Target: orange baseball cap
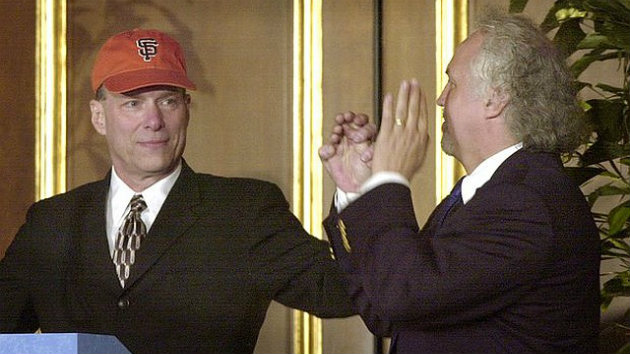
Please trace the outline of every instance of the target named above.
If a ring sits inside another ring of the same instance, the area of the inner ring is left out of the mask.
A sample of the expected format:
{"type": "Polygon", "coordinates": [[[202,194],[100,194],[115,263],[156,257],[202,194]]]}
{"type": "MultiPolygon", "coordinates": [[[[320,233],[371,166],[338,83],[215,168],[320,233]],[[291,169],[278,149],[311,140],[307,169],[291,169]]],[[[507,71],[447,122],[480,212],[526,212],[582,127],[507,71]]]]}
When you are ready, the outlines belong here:
{"type": "Polygon", "coordinates": [[[193,90],[196,88],[194,84],[187,76],[184,54],[180,46],[173,38],[162,32],[155,30],[134,29],[120,33],[107,40],[98,53],[93,68],[91,80],[92,88],[95,93],[102,84],[111,92],[120,93],[126,92],[140,88],[157,85],[169,85],[193,90]]]}

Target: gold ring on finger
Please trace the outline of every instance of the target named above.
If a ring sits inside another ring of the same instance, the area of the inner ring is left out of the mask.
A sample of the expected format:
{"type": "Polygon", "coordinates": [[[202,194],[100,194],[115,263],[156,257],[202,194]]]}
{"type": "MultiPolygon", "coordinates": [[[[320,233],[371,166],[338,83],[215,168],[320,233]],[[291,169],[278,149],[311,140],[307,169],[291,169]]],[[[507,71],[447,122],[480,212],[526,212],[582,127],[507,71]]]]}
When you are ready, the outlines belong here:
{"type": "Polygon", "coordinates": [[[402,119],[398,118],[396,118],[395,121],[395,125],[398,126],[404,126],[404,123],[402,119]]]}

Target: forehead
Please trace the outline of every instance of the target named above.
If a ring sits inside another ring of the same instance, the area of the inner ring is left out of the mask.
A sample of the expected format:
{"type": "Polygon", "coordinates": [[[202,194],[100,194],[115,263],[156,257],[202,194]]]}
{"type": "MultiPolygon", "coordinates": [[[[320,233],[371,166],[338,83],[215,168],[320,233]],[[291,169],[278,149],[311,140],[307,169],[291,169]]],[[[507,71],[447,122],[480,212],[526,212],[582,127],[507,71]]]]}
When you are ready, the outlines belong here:
{"type": "Polygon", "coordinates": [[[459,76],[468,73],[468,69],[473,60],[478,54],[483,43],[483,35],[479,32],[475,32],[458,46],[451,61],[448,66],[447,73],[451,76],[459,76]]]}

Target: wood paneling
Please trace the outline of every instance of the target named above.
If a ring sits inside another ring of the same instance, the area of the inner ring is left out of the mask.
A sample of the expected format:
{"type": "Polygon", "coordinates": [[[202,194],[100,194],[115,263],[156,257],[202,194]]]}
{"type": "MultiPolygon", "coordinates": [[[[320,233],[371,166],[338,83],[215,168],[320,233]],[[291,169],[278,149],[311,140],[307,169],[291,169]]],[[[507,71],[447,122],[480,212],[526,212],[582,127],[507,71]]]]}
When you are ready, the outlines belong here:
{"type": "MultiPolygon", "coordinates": [[[[373,67],[372,63],[373,53],[373,5],[371,0],[338,0],[323,2],[322,16],[323,22],[323,141],[327,141],[336,114],[347,111],[367,113],[373,119],[373,67]]],[[[326,319],[322,321],[323,341],[323,353],[372,353],[373,337],[358,315],[345,319],[326,319]]],[[[323,216],[327,215],[336,188],[331,180],[325,173],[323,193],[323,216]]]]}
{"type": "Polygon", "coordinates": [[[23,222],[27,208],[34,200],[34,143],[35,85],[34,81],[35,55],[35,1],[27,1],[18,5],[13,0],[0,0],[0,12],[5,19],[0,24],[0,95],[2,104],[0,104],[0,130],[3,134],[0,144],[0,166],[2,182],[0,186],[0,259],[6,248],[23,222]]]}

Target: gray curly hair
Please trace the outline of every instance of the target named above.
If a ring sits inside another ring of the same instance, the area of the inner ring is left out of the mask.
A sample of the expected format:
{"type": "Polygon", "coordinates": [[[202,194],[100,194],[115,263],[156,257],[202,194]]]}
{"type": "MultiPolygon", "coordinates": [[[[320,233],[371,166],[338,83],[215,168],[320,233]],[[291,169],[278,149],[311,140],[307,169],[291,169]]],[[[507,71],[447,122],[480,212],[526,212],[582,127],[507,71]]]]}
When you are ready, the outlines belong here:
{"type": "Polygon", "coordinates": [[[492,12],[479,22],[477,30],[485,36],[480,53],[471,64],[472,74],[478,78],[482,85],[480,92],[493,88],[507,95],[510,99],[505,111],[506,120],[514,137],[523,142],[524,147],[538,150],[565,153],[571,152],[588,140],[592,129],[578,102],[575,81],[567,67],[565,60],[553,44],[528,18],[518,15],[508,15],[496,12],[492,12]]]}

